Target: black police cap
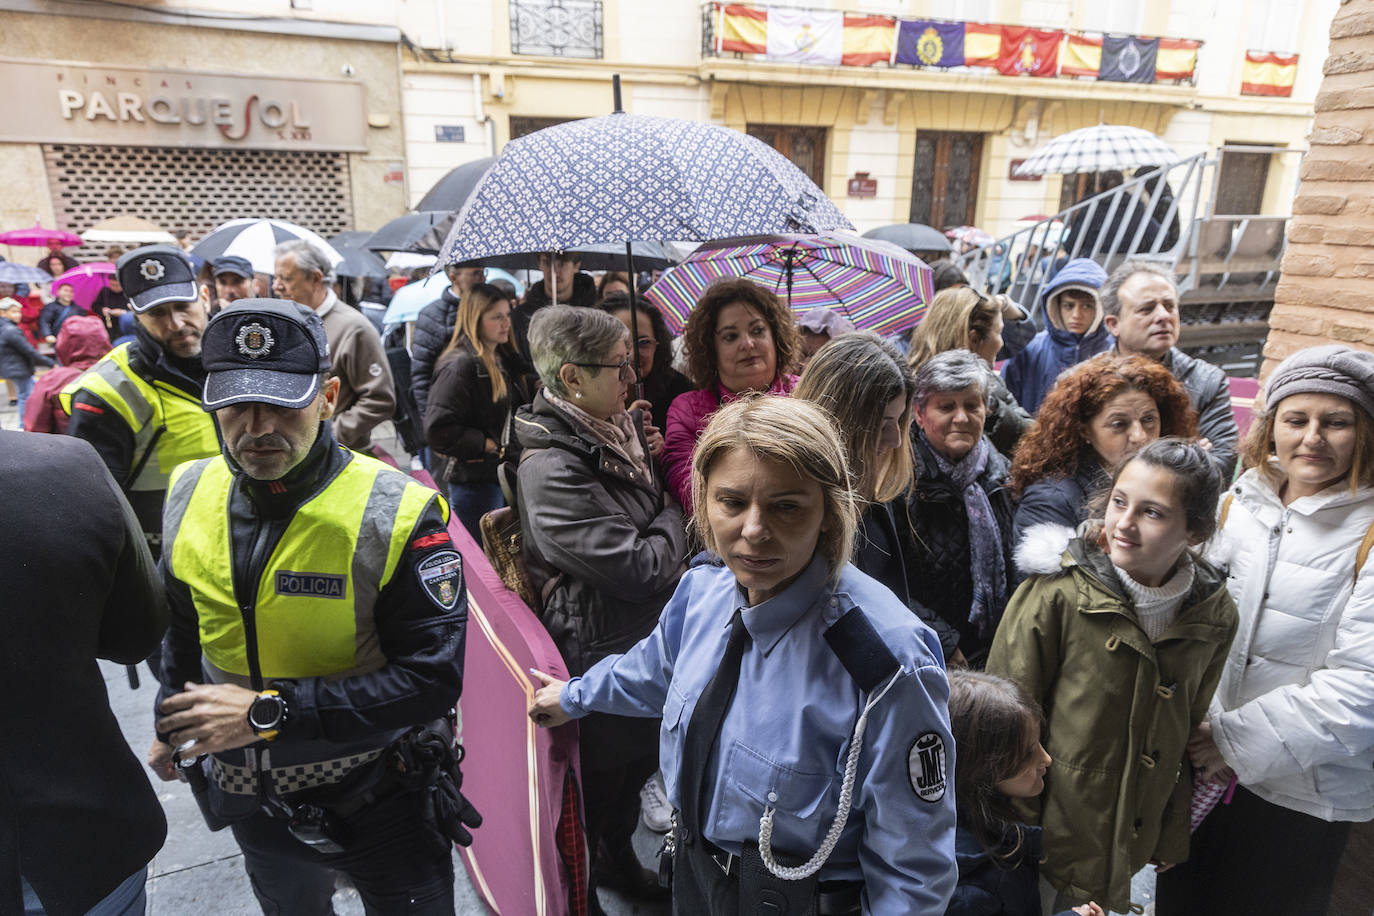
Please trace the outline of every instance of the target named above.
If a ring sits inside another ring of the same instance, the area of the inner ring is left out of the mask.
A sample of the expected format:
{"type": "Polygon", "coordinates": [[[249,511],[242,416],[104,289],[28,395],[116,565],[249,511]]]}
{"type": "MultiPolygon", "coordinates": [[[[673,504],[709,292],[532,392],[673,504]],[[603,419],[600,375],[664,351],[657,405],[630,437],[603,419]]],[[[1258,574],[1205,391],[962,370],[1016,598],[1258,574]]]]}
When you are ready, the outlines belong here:
{"type": "Polygon", "coordinates": [[[316,312],[289,299],[240,299],[213,316],[202,337],[201,359],[207,372],[202,405],[207,412],[237,403],[263,403],[298,409],[308,406],[318,394],[319,374],[332,367],[323,324],[316,312]]]}
{"type": "Polygon", "coordinates": [[[125,254],[116,262],[116,270],[122,287],[136,313],[145,313],[161,303],[194,301],[198,295],[195,279],[195,268],[189,257],[178,247],[167,245],[154,245],[139,248],[125,254]]]}

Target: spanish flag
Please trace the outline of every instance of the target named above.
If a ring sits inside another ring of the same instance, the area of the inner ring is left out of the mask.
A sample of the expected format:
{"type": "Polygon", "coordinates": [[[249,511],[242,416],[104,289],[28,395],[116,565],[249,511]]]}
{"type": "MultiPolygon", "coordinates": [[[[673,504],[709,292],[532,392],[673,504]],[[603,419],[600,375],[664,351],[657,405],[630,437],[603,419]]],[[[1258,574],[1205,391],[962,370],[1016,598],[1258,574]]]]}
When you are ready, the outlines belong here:
{"type": "Polygon", "coordinates": [[[889,62],[892,58],[896,29],[896,21],[893,17],[858,15],[845,13],[843,23],[843,49],[842,64],[848,66],[870,66],[879,62],[889,62]]]}
{"type": "Polygon", "coordinates": [[[1160,38],[1156,61],[1156,81],[1188,79],[1192,77],[1196,66],[1199,42],[1193,40],[1160,38]]]}
{"type": "Polygon", "coordinates": [[[1101,66],[1103,38],[1076,34],[1069,34],[1061,52],[1060,73],[1067,76],[1080,76],[1097,77],[1101,66]]]}
{"type": "Polygon", "coordinates": [[[996,67],[1001,52],[1002,26],[968,22],[964,24],[964,66],[996,67]]]}
{"type": "Polygon", "coordinates": [[[1290,97],[1295,81],[1298,55],[1284,56],[1267,52],[1247,51],[1243,65],[1241,94],[1281,97],[1290,97]]]}
{"type": "Polygon", "coordinates": [[[719,15],[717,34],[717,50],[756,54],[764,54],[767,50],[767,8],[754,8],[738,4],[718,5],[719,15]]]}

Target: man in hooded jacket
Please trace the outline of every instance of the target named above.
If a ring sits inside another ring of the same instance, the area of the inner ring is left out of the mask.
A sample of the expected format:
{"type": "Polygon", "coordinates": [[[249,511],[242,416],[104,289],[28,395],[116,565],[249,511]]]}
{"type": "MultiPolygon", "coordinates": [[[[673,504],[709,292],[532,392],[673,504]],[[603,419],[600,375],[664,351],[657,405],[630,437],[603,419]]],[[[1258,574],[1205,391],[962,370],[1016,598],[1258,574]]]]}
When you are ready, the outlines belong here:
{"type": "Polygon", "coordinates": [[[1098,291],[1108,277],[1105,271],[1092,259],[1080,258],[1069,261],[1054,277],[1041,294],[1041,304],[1046,327],[1035,335],[1022,352],[1011,358],[1003,367],[1002,373],[1007,386],[1016,400],[1027,412],[1034,414],[1063,371],[1110,348],[1113,339],[1104,322],[1098,291]]]}
{"type": "Polygon", "coordinates": [[[71,419],[61,407],[60,392],[110,351],[111,345],[102,320],[94,315],[74,317],[63,325],[57,337],[56,352],[61,365],[47,372],[37,379],[24,411],[24,428],[31,432],[66,434],[71,419]]]}

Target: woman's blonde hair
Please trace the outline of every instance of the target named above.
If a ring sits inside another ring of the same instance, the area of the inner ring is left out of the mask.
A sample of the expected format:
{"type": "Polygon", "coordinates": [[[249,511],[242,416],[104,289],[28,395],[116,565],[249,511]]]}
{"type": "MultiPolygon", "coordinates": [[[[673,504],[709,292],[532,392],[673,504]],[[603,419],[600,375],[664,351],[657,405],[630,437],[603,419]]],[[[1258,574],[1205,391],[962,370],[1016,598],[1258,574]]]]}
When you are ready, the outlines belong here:
{"type": "Polygon", "coordinates": [[[831,414],[846,443],[851,472],[855,478],[857,494],[866,501],[888,502],[909,488],[913,481],[913,459],[909,444],[915,377],[895,347],[869,330],[842,334],[819,349],[808,364],[792,396],[817,403],[831,414]],[[897,396],[903,396],[906,404],[899,420],[900,445],[878,456],[877,451],[885,407],[897,396]]]}
{"type": "Polygon", "coordinates": [[[822,491],[824,514],[817,549],[827,560],[832,582],[851,558],[859,516],[859,501],[853,489],[846,452],[831,416],[822,408],[806,400],[758,395],[737,399],[716,412],[697,443],[692,462],[692,504],[696,510],[691,522],[707,551],[718,552],[717,541],[708,521],[707,483],[716,460],[733,449],[744,449],[758,458],[786,464],[801,476],[817,481],[822,491]]]}
{"type": "Polygon", "coordinates": [[[456,348],[462,339],[466,339],[487,370],[491,383],[493,404],[504,399],[507,393],[506,380],[497,356],[497,348],[489,346],[482,341],[479,334],[480,320],[486,312],[508,298],[502,290],[490,284],[478,283],[471,287],[460,299],[453,333],[443,353],[447,353],[456,348]]]}
{"type": "MultiPolygon", "coordinates": [[[[1240,456],[1242,469],[1257,468],[1277,493],[1285,482],[1285,474],[1268,460],[1275,457],[1274,430],[1280,402],[1267,408],[1264,413],[1255,417],[1241,446],[1240,456]]],[[[1374,486],[1374,419],[1352,402],[1354,408],[1356,441],[1348,476],[1350,490],[1352,494],[1361,486],[1374,486]]]]}
{"type": "Polygon", "coordinates": [[[931,302],[924,317],[912,333],[908,361],[913,369],[918,369],[937,353],[958,349],[970,349],[988,339],[997,316],[1002,313],[1002,297],[989,298],[968,287],[951,287],[938,292],[931,302]]]}

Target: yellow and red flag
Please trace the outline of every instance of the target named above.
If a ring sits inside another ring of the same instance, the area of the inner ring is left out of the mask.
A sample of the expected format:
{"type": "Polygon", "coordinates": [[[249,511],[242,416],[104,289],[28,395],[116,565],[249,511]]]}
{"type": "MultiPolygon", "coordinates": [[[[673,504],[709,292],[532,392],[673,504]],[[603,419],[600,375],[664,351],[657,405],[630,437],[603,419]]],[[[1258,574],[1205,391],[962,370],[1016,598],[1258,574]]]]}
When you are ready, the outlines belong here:
{"type": "Polygon", "coordinates": [[[1069,34],[1061,52],[1060,73],[1067,76],[1084,76],[1097,77],[1100,69],[1103,50],[1103,36],[1092,37],[1078,34],[1069,34]]]}
{"type": "Polygon", "coordinates": [[[739,4],[718,4],[719,16],[717,35],[717,50],[746,53],[763,54],[767,52],[767,8],[755,8],[739,4]]]}
{"type": "Polygon", "coordinates": [[[1156,81],[1191,79],[1195,70],[1200,42],[1193,40],[1160,38],[1156,61],[1156,72],[1155,77],[1156,81]]]}
{"type": "Polygon", "coordinates": [[[964,24],[964,66],[997,67],[1002,40],[1002,26],[969,22],[964,24]]]}
{"type": "Polygon", "coordinates": [[[843,23],[843,49],[842,64],[848,66],[870,66],[879,62],[888,62],[892,59],[896,28],[896,20],[892,17],[872,15],[860,15],[845,13],[843,23]]]}
{"type": "Polygon", "coordinates": [[[1268,52],[1247,51],[1243,65],[1241,94],[1280,97],[1287,97],[1291,96],[1295,81],[1298,55],[1284,55],[1268,52]]]}

